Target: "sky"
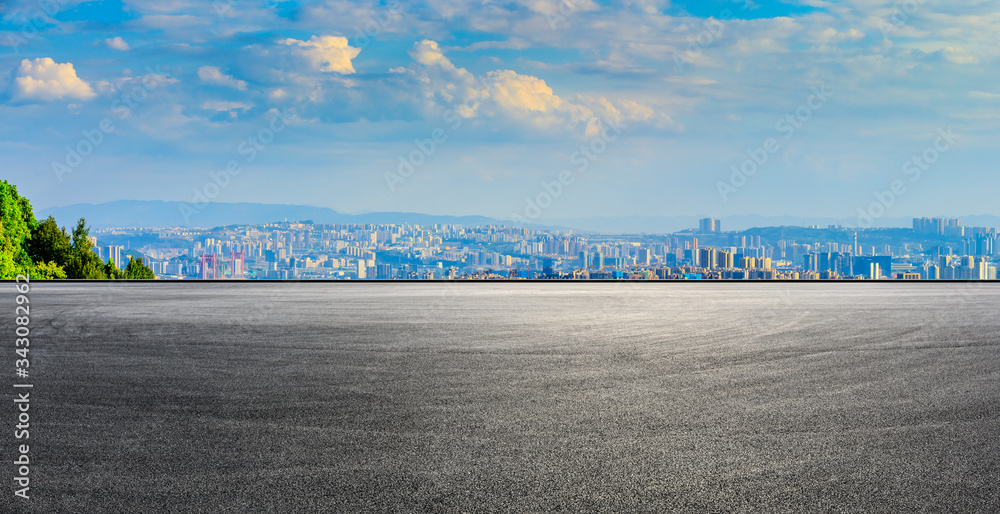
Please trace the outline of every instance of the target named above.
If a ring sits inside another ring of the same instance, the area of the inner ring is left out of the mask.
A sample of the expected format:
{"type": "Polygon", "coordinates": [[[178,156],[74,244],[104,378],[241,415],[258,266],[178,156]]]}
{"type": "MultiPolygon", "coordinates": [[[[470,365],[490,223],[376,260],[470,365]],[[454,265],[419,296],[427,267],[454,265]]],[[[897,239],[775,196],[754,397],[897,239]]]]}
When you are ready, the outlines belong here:
{"type": "Polygon", "coordinates": [[[728,1],[596,0],[255,1],[247,0],[6,0],[0,6],[0,177],[16,184],[37,209],[120,199],[276,203],[322,206],[349,213],[396,211],[491,217],[541,223],[582,217],[779,215],[850,218],[1000,214],[997,207],[1000,103],[1000,2],[967,0],[728,1]]]}

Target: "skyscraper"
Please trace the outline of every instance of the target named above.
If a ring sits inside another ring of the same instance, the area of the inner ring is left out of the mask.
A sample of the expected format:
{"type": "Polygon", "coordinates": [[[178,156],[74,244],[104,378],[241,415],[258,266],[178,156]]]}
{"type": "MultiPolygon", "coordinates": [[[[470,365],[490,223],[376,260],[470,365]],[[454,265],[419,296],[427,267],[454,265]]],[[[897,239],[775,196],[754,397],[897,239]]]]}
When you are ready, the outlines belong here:
{"type": "Polygon", "coordinates": [[[699,220],[699,232],[704,233],[714,233],[721,232],[721,221],[717,219],[709,218],[704,218],[699,220]]]}
{"type": "Polygon", "coordinates": [[[110,245],[106,247],[107,258],[103,260],[109,260],[113,261],[114,265],[119,268],[123,268],[125,263],[123,263],[122,252],[124,249],[124,247],[117,245],[110,245]]]}
{"type": "Polygon", "coordinates": [[[636,264],[645,266],[650,264],[650,253],[648,248],[639,248],[636,253],[636,264]]]}
{"type": "Polygon", "coordinates": [[[722,268],[731,269],[735,267],[734,257],[734,253],[726,251],[719,251],[716,256],[717,260],[717,265],[722,268]]]}
{"type": "Polygon", "coordinates": [[[705,268],[709,269],[713,269],[717,266],[716,262],[716,250],[712,248],[706,248],[699,250],[699,266],[705,268]]]}

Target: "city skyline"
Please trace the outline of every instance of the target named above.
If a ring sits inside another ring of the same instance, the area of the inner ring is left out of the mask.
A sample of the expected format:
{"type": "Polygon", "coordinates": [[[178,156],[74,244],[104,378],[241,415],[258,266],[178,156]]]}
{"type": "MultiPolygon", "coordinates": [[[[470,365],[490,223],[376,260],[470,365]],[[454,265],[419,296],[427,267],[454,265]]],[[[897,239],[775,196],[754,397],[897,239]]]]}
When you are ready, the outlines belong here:
{"type": "Polygon", "coordinates": [[[93,252],[119,269],[125,267],[134,256],[144,258],[157,278],[169,279],[454,280],[513,280],[536,279],[608,280],[997,280],[996,262],[1000,259],[1000,235],[996,226],[966,226],[961,219],[915,218],[908,229],[861,229],[839,226],[817,227],[760,227],[748,230],[724,230],[718,219],[704,218],[695,227],[674,233],[646,234],[600,234],[496,225],[356,223],[320,223],[297,221],[217,227],[209,229],[180,227],[138,228],[107,228],[96,231],[93,252]]]}
{"type": "Polygon", "coordinates": [[[392,2],[108,2],[8,1],[0,9],[0,91],[0,149],[7,177],[40,209],[121,200],[248,202],[316,205],[344,212],[417,212],[439,215],[477,215],[544,224],[571,218],[626,216],[780,216],[871,219],[996,214],[994,198],[1000,179],[992,170],[997,115],[995,2],[949,4],[844,2],[514,2],[507,4],[432,1],[405,5],[392,2]]]}
{"type": "MultiPolygon", "coordinates": [[[[671,233],[687,229],[704,218],[697,216],[657,216],[649,217],[627,216],[594,217],[551,220],[547,223],[525,223],[516,217],[507,220],[482,216],[454,216],[399,212],[375,212],[354,214],[339,212],[329,208],[300,205],[237,203],[204,203],[145,201],[119,201],[100,204],[80,204],[39,210],[36,214],[42,218],[52,216],[58,221],[85,218],[92,228],[166,227],[210,228],[231,225],[255,225],[287,220],[309,220],[322,224],[409,224],[413,225],[458,224],[469,226],[492,224],[540,229],[568,229],[586,232],[614,234],[645,233],[671,233]]],[[[883,217],[828,218],[785,216],[724,216],[715,220],[730,230],[742,230],[768,226],[841,226],[861,229],[911,227],[913,218],[883,217]]],[[[1000,226],[1000,216],[982,215],[921,217],[960,218],[978,226],[1000,226]]]]}

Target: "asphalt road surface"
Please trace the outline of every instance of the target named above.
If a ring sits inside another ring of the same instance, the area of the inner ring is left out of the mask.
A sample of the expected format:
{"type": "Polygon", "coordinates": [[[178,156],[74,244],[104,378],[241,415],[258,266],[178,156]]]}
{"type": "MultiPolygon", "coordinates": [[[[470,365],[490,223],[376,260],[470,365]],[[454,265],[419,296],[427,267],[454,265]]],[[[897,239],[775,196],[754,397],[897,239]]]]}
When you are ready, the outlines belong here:
{"type": "MultiPolygon", "coordinates": [[[[1000,512],[1000,284],[558,283],[163,283],[35,283],[31,291],[31,500],[14,497],[14,464],[1,466],[5,486],[0,511],[20,512],[1000,512]]],[[[3,456],[15,457],[14,285],[7,283],[8,327],[2,339],[4,375],[3,456]]]]}

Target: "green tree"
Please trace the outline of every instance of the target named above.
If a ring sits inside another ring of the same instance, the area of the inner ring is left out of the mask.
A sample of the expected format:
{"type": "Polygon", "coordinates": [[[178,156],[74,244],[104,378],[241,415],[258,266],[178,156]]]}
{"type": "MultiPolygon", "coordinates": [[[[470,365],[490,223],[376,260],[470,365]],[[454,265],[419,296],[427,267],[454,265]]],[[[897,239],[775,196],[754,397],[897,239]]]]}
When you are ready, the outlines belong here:
{"type": "Polygon", "coordinates": [[[33,268],[33,264],[27,252],[26,244],[30,237],[31,229],[36,223],[32,209],[27,199],[19,195],[16,187],[5,180],[0,180],[0,279],[13,279],[19,274],[30,274],[33,268]]]}
{"type": "MultiPolygon", "coordinates": [[[[50,217],[35,226],[31,232],[31,236],[28,246],[28,253],[30,258],[35,264],[41,274],[42,266],[50,270],[54,267],[64,269],[68,266],[71,259],[73,249],[70,237],[64,228],[60,228],[54,218],[50,217]]],[[[62,277],[65,278],[65,272],[62,277]]]]}
{"type": "MultiPolygon", "coordinates": [[[[86,225],[84,218],[80,218],[72,234],[71,252],[69,262],[65,269],[67,277],[73,279],[96,279],[119,278],[113,275],[109,277],[109,266],[102,262],[99,256],[92,250],[94,246],[89,239],[89,229],[86,225]]],[[[110,268],[114,268],[113,263],[110,268]]]]}
{"type": "Polygon", "coordinates": [[[113,260],[109,258],[108,262],[104,263],[104,269],[105,278],[115,280],[119,280],[124,278],[124,274],[122,270],[115,264],[113,260]]]}
{"type": "Polygon", "coordinates": [[[33,279],[63,279],[67,278],[66,272],[62,267],[57,265],[53,262],[44,262],[35,264],[30,276],[33,279]]]}
{"type": "Polygon", "coordinates": [[[138,257],[130,260],[124,271],[124,279],[140,279],[149,280],[157,278],[153,272],[143,261],[142,257],[138,257]]]}
{"type": "Polygon", "coordinates": [[[89,229],[84,218],[80,218],[71,236],[51,216],[40,223],[36,220],[29,201],[18,194],[16,186],[0,179],[0,279],[11,279],[21,274],[44,279],[156,279],[152,271],[140,258],[131,260],[123,271],[110,260],[105,264],[93,250],[94,246],[89,237],[89,229]]]}

